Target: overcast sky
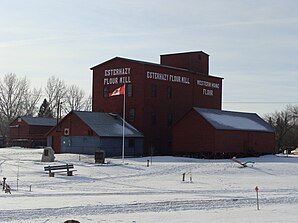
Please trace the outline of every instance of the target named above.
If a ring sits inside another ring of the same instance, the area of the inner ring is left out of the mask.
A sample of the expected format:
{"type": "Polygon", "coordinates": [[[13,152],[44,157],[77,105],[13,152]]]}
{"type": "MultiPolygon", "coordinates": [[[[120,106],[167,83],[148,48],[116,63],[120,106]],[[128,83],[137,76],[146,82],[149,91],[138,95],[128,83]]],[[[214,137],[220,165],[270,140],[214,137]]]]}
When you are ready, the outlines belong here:
{"type": "Polygon", "coordinates": [[[26,76],[31,82],[31,86],[44,86],[48,78],[53,75],[70,84],[75,84],[84,88],[87,94],[91,93],[91,67],[117,56],[157,63],[159,63],[159,54],[202,50],[210,55],[210,75],[223,77],[223,109],[228,110],[255,112],[260,115],[284,109],[287,104],[298,105],[298,0],[292,0],[173,0],[80,0],[0,0],[0,75],[3,76],[8,73],[14,73],[21,77],[26,76]]]}

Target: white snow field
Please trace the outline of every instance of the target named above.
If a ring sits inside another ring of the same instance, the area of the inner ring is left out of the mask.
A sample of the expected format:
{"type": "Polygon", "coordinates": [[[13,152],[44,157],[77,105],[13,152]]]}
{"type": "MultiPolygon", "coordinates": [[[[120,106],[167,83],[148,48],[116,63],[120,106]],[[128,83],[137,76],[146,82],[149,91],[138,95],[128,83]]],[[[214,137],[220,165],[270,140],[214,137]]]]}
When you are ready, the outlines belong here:
{"type": "Polygon", "coordinates": [[[147,168],[147,161],[151,157],[139,158],[126,158],[123,163],[121,159],[106,159],[109,164],[94,164],[94,156],[80,156],[76,154],[56,154],[56,161],[52,163],[41,163],[43,149],[1,148],[0,153],[0,179],[7,178],[7,183],[11,188],[11,194],[0,191],[0,222],[49,223],[62,223],[67,220],[74,219],[82,223],[106,223],[113,222],[122,223],[166,222],[170,223],[213,222],[245,223],[250,222],[298,222],[298,157],[292,156],[273,155],[254,158],[246,158],[238,159],[242,162],[249,161],[255,162],[253,166],[242,168],[236,163],[230,160],[209,160],[174,157],[152,157],[152,164],[147,168]],[[44,171],[44,166],[67,164],[74,164],[76,171],[73,176],[68,176],[64,173],[58,173],[53,177],[49,177],[48,173],[44,171]],[[259,194],[260,210],[257,210],[255,186],[259,186],[259,194]],[[186,173],[184,182],[182,182],[182,173],[186,173]]]}

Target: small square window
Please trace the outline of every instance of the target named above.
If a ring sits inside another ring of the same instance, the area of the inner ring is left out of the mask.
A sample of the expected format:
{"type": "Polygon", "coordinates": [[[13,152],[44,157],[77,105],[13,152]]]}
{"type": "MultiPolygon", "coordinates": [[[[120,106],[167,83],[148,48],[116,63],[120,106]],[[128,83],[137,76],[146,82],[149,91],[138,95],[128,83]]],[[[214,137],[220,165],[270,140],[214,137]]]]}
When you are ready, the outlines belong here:
{"type": "Polygon", "coordinates": [[[128,97],[132,97],[133,95],[133,89],[132,84],[127,84],[125,85],[126,91],[126,96],[128,97]]]}
{"type": "Polygon", "coordinates": [[[131,122],[135,121],[135,109],[133,108],[132,107],[129,111],[129,115],[128,120],[131,122]]]}
{"type": "Polygon", "coordinates": [[[153,84],[152,83],[151,90],[151,96],[153,97],[157,97],[157,85],[153,84]]]}
{"type": "Polygon", "coordinates": [[[167,98],[170,99],[172,98],[172,86],[168,86],[167,89],[167,98]]]}
{"type": "Polygon", "coordinates": [[[108,86],[104,86],[103,93],[103,95],[106,99],[109,95],[109,87],[108,86]]]}

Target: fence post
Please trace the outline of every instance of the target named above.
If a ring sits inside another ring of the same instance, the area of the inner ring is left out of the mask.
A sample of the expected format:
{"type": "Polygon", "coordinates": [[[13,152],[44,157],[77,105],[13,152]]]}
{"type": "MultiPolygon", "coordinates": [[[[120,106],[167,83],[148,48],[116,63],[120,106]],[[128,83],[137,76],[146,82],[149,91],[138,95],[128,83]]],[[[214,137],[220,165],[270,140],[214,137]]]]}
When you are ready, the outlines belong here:
{"type": "Polygon", "coordinates": [[[3,177],[3,185],[2,183],[3,187],[3,192],[5,190],[6,178],[7,177],[3,177]]]}
{"type": "Polygon", "coordinates": [[[255,188],[257,201],[257,210],[260,210],[259,205],[259,198],[258,193],[259,189],[257,185],[255,188]]]}

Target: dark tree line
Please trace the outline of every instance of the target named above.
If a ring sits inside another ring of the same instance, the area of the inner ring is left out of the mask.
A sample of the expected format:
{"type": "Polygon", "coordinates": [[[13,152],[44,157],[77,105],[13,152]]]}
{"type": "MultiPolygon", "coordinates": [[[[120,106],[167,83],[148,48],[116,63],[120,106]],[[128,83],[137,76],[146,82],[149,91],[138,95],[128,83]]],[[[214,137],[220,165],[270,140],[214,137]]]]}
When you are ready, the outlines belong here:
{"type": "Polygon", "coordinates": [[[31,89],[30,83],[26,77],[19,77],[15,74],[7,74],[0,78],[0,137],[8,137],[9,125],[13,120],[19,116],[23,116],[27,115],[35,117],[51,117],[55,118],[59,115],[63,116],[72,110],[91,111],[91,96],[86,96],[85,92],[76,85],[67,86],[64,81],[52,76],[48,78],[46,87],[44,89],[40,88],[39,89],[35,88],[31,89]],[[58,115],[58,107],[62,108],[58,115]]]}
{"type": "Polygon", "coordinates": [[[284,110],[280,111],[276,111],[276,112],[265,115],[265,120],[273,127],[275,131],[276,145],[276,152],[281,152],[286,149],[292,150],[298,147],[298,106],[296,106],[288,105],[284,110]]]}

